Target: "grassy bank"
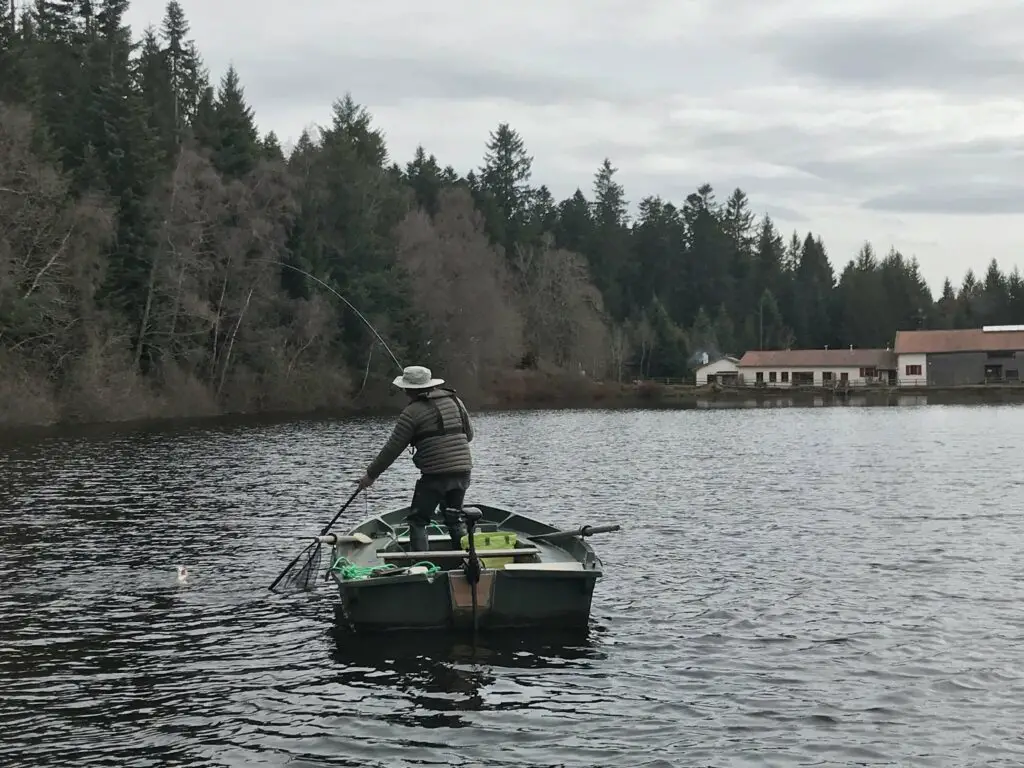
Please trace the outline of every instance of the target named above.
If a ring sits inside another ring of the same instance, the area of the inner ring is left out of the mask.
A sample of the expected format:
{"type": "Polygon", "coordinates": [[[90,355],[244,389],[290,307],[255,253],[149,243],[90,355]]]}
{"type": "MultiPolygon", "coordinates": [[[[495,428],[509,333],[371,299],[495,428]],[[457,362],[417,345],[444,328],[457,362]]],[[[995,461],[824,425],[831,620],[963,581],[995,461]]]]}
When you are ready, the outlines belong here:
{"type": "MultiPolygon", "coordinates": [[[[254,385],[240,396],[218,398],[206,387],[192,379],[173,381],[158,389],[137,376],[107,377],[99,385],[70,388],[57,393],[28,378],[9,377],[0,381],[0,431],[110,424],[168,424],[209,421],[264,420],[358,416],[394,416],[405,401],[386,381],[352,384],[337,376],[332,387],[296,388],[283,392],[254,385]]],[[[634,387],[594,382],[582,376],[558,371],[526,371],[514,370],[463,386],[457,380],[452,383],[474,413],[497,410],[614,405],[641,400],[634,387]]]]}

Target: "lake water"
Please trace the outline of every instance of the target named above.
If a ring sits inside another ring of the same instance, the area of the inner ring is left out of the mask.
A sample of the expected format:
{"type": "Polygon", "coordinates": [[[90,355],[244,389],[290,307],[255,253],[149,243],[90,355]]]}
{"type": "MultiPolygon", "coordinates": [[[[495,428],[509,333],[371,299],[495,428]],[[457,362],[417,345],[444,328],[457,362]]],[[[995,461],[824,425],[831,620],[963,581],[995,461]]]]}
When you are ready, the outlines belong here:
{"type": "MultiPolygon", "coordinates": [[[[476,653],[454,641],[339,642],[333,634],[332,591],[283,598],[267,592],[268,583],[330,517],[390,431],[390,421],[370,420],[70,434],[0,447],[0,766],[603,766],[1018,765],[1024,760],[1024,615],[1023,611],[1024,407],[930,407],[514,413],[478,416],[474,498],[568,525],[620,522],[624,530],[592,539],[607,568],[595,594],[593,626],[585,638],[506,638],[476,653]],[[194,571],[190,584],[175,581],[178,562],[194,571]]],[[[404,505],[415,475],[405,455],[341,521],[361,519],[372,508],[404,505]]]]}

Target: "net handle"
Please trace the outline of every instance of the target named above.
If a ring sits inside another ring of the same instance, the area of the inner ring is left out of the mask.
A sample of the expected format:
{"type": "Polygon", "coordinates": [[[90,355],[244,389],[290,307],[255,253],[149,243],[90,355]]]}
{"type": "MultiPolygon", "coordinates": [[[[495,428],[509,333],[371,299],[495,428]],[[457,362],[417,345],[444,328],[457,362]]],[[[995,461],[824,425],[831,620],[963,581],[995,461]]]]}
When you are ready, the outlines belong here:
{"type": "Polygon", "coordinates": [[[329,523],[321,530],[320,534],[321,536],[327,533],[363,489],[359,485],[346,502],[338,511],[329,523]]]}

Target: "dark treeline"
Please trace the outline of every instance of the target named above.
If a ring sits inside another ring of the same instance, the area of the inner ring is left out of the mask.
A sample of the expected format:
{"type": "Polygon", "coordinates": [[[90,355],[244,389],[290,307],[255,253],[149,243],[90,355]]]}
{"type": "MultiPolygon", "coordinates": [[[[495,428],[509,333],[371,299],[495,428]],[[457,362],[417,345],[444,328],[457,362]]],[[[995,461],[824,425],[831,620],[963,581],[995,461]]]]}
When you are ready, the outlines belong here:
{"type": "Polygon", "coordinates": [[[678,204],[653,196],[640,200],[634,220],[610,160],[598,167],[590,187],[558,202],[531,174],[532,159],[521,137],[506,123],[486,137],[481,167],[462,175],[421,148],[405,165],[393,162],[370,115],[349,96],[335,102],[331,124],[301,138],[287,157],[273,133],[261,136],[234,69],[212,82],[192,41],[182,7],[172,0],[160,25],[135,38],[122,20],[129,0],[39,0],[22,11],[0,0],[0,285],[0,420],[46,420],[279,408],[314,408],[355,398],[396,373],[394,364],[359,319],[319,284],[282,264],[305,269],[341,293],[373,323],[403,362],[423,362],[441,370],[464,391],[493,395],[500,374],[551,371],[616,380],[687,375],[702,351],[739,353],[754,347],[884,346],[899,329],[1024,322],[1024,291],[1018,271],[1005,276],[993,260],[983,279],[968,272],[958,290],[948,281],[935,301],[914,262],[895,251],[879,257],[868,244],[836,275],[819,236],[782,235],[768,217],[757,219],[739,188],[721,202],[707,183],[678,204]]]}

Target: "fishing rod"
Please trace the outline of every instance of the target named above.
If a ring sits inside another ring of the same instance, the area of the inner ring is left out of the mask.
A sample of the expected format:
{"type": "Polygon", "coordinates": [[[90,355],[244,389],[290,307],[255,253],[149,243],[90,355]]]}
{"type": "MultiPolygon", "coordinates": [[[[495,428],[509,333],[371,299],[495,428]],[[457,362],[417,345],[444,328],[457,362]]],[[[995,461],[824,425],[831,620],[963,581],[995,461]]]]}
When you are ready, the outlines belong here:
{"type": "MultiPolygon", "coordinates": [[[[287,589],[309,590],[314,583],[315,575],[319,570],[321,551],[327,532],[339,518],[363,489],[358,487],[333,518],[321,531],[320,536],[316,537],[285,569],[270,586],[270,591],[279,591],[280,585],[284,584],[287,589]]],[[[355,313],[371,331],[387,352],[400,370],[404,370],[402,365],[379,333],[361,312],[339,292],[324,281],[307,271],[281,261],[258,256],[254,260],[272,264],[292,270],[313,280],[337,297],[355,313]]]]}
{"type": "Polygon", "coordinates": [[[404,370],[404,368],[382,337],[373,326],[358,309],[334,288],[319,278],[309,272],[290,264],[280,261],[258,256],[255,260],[273,264],[282,267],[293,270],[315,281],[325,288],[346,304],[363,322],[375,336],[385,349],[400,371],[404,370]]]}

